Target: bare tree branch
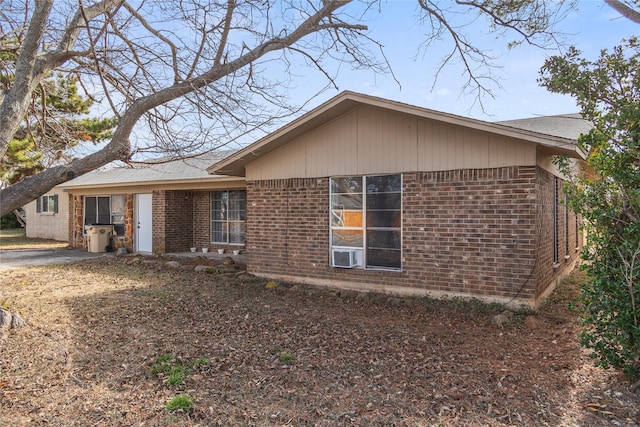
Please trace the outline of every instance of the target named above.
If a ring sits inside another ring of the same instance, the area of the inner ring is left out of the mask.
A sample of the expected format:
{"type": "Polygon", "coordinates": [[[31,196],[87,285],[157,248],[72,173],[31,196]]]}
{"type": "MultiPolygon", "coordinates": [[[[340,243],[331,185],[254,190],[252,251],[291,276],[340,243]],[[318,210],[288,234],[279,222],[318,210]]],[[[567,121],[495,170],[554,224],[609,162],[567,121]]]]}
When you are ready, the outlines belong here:
{"type": "Polygon", "coordinates": [[[640,23],[640,12],[636,8],[639,6],[637,1],[633,2],[632,1],[633,7],[628,4],[627,2],[619,0],[604,0],[607,4],[628,19],[636,23],[640,23]]]}
{"type": "Polygon", "coordinates": [[[418,4],[424,12],[423,22],[431,27],[431,33],[421,46],[426,55],[432,43],[450,40],[451,48],[449,52],[442,60],[436,72],[436,79],[453,60],[461,61],[466,79],[463,85],[463,90],[475,93],[476,100],[482,107],[482,98],[486,95],[492,96],[492,90],[499,85],[499,80],[492,74],[492,70],[499,67],[494,63],[497,59],[488,52],[479,48],[472,35],[467,34],[465,27],[479,18],[488,19],[490,31],[502,36],[509,32],[516,35],[517,39],[509,43],[509,47],[524,43],[543,48],[556,48],[561,45],[560,34],[555,28],[556,22],[562,19],[568,10],[574,8],[576,0],[552,2],[541,0],[534,0],[523,2],[515,2],[511,0],[458,0],[450,2],[441,2],[434,0],[418,0],[418,4]],[[451,19],[452,15],[469,16],[467,20],[460,22],[451,19]]]}
{"type": "MultiPolygon", "coordinates": [[[[0,212],[13,211],[58,184],[116,160],[127,162],[148,161],[148,155],[195,155],[234,143],[249,133],[270,126],[299,111],[305,105],[291,105],[288,95],[300,63],[319,74],[323,83],[321,91],[335,85],[337,74],[344,66],[394,75],[382,46],[368,35],[362,19],[377,6],[382,7],[378,0],[284,0],[276,2],[259,0],[212,0],[204,3],[198,0],[146,0],[132,5],[123,0],[97,0],[91,4],[59,1],[53,11],[52,0],[36,0],[34,11],[2,10],[0,14],[11,24],[0,28],[0,51],[14,52],[19,60],[6,69],[17,71],[13,85],[4,89],[0,113],[0,155],[4,153],[27,109],[35,87],[48,72],[57,71],[78,75],[82,86],[92,99],[103,100],[100,113],[118,117],[118,124],[109,143],[100,150],[80,159],[54,166],[31,178],[0,190],[0,212]]],[[[443,60],[442,67],[457,58],[461,60],[467,77],[464,89],[477,90],[478,99],[497,82],[487,69],[495,65],[489,53],[479,48],[458,19],[462,16],[472,21],[485,17],[490,31],[501,34],[509,30],[518,40],[542,46],[554,39],[553,24],[565,5],[571,6],[575,0],[530,0],[523,2],[508,0],[490,0],[443,2],[432,0],[417,0],[424,13],[423,21],[432,31],[422,49],[435,41],[452,40],[451,50],[443,60]]]]}

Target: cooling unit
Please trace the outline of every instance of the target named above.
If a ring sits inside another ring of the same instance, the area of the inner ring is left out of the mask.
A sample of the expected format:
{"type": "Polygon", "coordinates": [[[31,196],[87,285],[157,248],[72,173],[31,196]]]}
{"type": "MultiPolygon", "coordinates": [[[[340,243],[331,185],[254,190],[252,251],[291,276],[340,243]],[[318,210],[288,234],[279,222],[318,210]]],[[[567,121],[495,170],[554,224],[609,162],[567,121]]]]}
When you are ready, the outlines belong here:
{"type": "Polygon", "coordinates": [[[335,267],[348,268],[354,268],[357,264],[356,250],[348,250],[336,249],[332,251],[333,261],[332,265],[335,267]]]}

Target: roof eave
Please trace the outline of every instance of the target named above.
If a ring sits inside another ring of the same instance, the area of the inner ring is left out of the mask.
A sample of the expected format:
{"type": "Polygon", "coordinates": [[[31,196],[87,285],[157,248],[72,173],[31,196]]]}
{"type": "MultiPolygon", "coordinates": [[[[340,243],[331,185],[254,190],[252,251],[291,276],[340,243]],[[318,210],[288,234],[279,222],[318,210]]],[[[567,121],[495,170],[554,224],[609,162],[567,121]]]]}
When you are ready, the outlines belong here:
{"type": "Polygon", "coordinates": [[[154,180],[122,182],[89,183],[76,185],[67,185],[67,183],[58,184],[56,187],[66,190],[72,190],[106,188],[121,188],[143,186],[163,186],[175,184],[196,184],[222,182],[237,181],[238,177],[234,176],[220,175],[208,175],[210,176],[196,178],[182,179],[154,180]]]}

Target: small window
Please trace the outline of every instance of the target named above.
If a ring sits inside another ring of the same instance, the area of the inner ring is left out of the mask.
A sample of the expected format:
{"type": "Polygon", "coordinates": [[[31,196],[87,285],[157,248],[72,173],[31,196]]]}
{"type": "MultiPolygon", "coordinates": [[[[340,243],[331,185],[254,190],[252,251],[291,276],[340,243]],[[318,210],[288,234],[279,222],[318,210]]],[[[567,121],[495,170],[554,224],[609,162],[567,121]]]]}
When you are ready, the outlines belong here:
{"type": "Polygon", "coordinates": [[[125,202],[125,195],[112,195],[111,198],[111,222],[114,226],[115,234],[119,236],[123,236],[124,234],[125,202]]]}
{"type": "Polygon", "coordinates": [[[58,213],[58,195],[46,195],[37,199],[36,208],[37,213],[48,213],[52,214],[54,213],[58,213]]]}
{"type": "Polygon", "coordinates": [[[246,227],[246,191],[242,190],[229,190],[225,191],[215,191],[211,192],[211,242],[227,244],[244,245],[245,241],[246,227]]]}

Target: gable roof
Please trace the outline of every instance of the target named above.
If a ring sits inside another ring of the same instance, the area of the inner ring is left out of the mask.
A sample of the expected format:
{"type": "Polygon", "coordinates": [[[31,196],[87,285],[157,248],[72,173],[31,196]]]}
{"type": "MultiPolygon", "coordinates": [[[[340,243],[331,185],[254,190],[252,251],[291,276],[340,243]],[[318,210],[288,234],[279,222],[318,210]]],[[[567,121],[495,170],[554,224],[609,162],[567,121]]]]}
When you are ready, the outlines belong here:
{"type": "Polygon", "coordinates": [[[564,154],[574,157],[585,158],[585,154],[577,145],[574,131],[566,134],[558,133],[551,133],[548,127],[532,125],[528,128],[517,123],[504,124],[500,123],[492,123],[442,112],[385,99],[348,91],[344,91],[335,97],[272,133],[207,168],[209,173],[244,177],[246,165],[320,126],[358,107],[367,106],[384,109],[418,118],[434,120],[467,128],[519,139],[550,147],[560,154],[564,154]]]}
{"type": "Polygon", "coordinates": [[[202,156],[174,160],[161,163],[126,166],[105,170],[96,170],[83,175],[57,186],[59,188],[68,189],[114,187],[123,187],[133,185],[164,184],[187,183],[209,181],[220,181],[229,178],[226,176],[212,175],[207,172],[207,167],[213,163],[218,162],[234,151],[209,152],[202,156]]]}

